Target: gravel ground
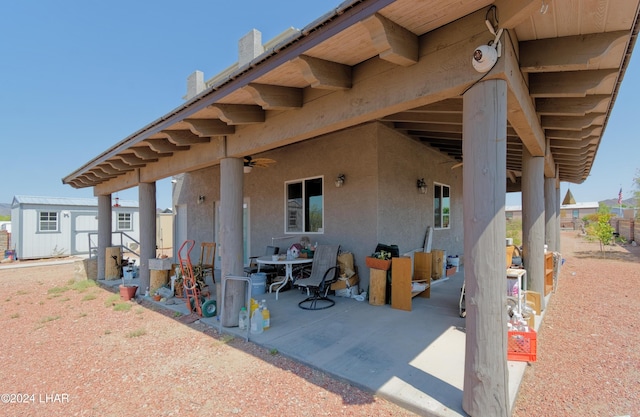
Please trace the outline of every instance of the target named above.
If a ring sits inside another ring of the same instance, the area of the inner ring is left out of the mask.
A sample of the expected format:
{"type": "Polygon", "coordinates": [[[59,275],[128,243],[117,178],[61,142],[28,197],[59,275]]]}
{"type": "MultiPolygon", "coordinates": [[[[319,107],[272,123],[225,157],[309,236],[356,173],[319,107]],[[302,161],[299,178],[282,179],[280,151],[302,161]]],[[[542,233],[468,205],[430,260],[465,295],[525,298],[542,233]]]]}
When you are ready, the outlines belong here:
{"type": "MultiPolygon", "coordinates": [[[[117,295],[96,286],[84,286],[74,281],[74,264],[0,270],[0,416],[231,416],[415,416],[411,412],[298,363],[239,339],[219,335],[212,329],[166,311],[133,302],[120,302],[117,295]]],[[[597,244],[588,243],[573,233],[564,232],[562,244],[565,261],[557,292],[550,301],[538,340],[538,360],[528,367],[513,412],[513,417],[536,416],[640,416],[640,333],[638,329],[640,313],[640,247],[608,247],[606,259],[602,259],[597,244]]]]}
{"type": "Polygon", "coordinates": [[[208,326],[190,322],[191,316],[174,317],[172,313],[134,302],[120,302],[119,296],[94,285],[86,286],[74,281],[74,264],[0,270],[0,416],[97,416],[255,416],[416,416],[399,406],[331,378],[325,374],[240,339],[220,335],[208,326]]]}
{"type": "Polygon", "coordinates": [[[596,416],[600,417],[625,416],[640,417],[640,294],[640,247],[626,246],[607,247],[604,259],[597,243],[589,243],[572,232],[563,232],[561,245],[564,262],[557,289],[550,302],[538,336],[537,360],[527,368],[513,411],[513,417],[537,416],[596,416]]]}

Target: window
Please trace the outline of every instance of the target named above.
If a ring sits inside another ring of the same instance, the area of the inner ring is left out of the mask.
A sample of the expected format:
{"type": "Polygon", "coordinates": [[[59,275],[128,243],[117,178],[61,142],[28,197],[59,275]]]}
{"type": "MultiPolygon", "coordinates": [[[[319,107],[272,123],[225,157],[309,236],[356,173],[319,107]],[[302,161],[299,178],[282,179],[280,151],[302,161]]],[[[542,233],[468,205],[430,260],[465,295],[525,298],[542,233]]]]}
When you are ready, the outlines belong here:
{"type": "Polygon", "coordinates": [[[285,233],[323,233],[323,177],[318,177],[286,183],[286,206],[285,229],[285,233]]]}
{"type": "Polygon", "coordinates": [[[39,232],[58,232],[58,212],[40,212],[39,217],[39,232]]]}
{"type": "Polygon", "coordinates": [[[130,213],[118,213],[117,222],[117,230],[132,230],[132,214],[130,213]]]}
{"type": "Polygon", "coordinates": [[[441,229],[445,229],[450,228],[450,186],[439,184],[434,184],[434,228],[441,229]]]}

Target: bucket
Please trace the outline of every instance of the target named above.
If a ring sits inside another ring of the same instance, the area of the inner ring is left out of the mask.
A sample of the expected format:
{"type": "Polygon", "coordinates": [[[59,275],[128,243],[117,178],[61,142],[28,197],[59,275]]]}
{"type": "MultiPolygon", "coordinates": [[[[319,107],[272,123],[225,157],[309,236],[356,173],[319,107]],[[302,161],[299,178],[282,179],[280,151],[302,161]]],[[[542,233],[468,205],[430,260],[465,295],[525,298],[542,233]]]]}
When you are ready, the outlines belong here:
{"type": "Polygon", "coordinates": [[[266,290],[266,273],[252,273],[250,279],[251,277],[251,295],[254,299],[256,295],[265,294],[266,290]]]}

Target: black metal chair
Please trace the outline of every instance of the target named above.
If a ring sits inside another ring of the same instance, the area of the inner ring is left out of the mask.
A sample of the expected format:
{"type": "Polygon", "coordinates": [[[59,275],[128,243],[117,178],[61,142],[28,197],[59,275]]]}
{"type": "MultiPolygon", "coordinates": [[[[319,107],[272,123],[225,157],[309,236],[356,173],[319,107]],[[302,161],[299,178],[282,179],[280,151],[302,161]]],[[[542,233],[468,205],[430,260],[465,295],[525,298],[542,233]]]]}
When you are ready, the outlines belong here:
{"type": "MultiPolygon", "coordinates": [[[[272,279],[278,276],[279,271],[276,265],[261,265],[259,271],[266,274],[268,279],[272,279]]],[[[244,272],[246,276],[251,276],[251,274],[258,272],[257,256],[249,257],[250,261],[250,265],[244,268],[244,272]]],[[[279,247],[273,246],[266,246],[265,256],[270,256],[279,254],[279,247]]]]}
{"type": "Polygon", "coordinates": [[[295,281],[294,285],[302,289],[306,289],[308,297],[302,301],[298,303],[300,308],[308,310],[317,310],[329,308],[335,305],[335,301],[327,297],[331,284],[337,280],[339,272],[339,268],[337,260],[339,245],[318,245],[315,251],[312,264],[311,273],[310,278],[300,279],[295,281]]]}

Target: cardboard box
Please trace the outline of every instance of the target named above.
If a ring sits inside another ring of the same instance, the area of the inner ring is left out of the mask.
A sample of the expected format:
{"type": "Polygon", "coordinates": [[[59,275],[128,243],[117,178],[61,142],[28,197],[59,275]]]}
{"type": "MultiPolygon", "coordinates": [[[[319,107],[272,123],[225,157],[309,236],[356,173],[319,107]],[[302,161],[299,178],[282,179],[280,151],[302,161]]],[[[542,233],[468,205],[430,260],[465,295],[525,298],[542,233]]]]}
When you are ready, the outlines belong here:
{"type": "Polygon", "coordinates": [[[339,290],[347,288],[355,285],[359,283],[359,278],[357,274],[355,274],[347,280],[348,279],[345,279],[339,278],[338,281],[332,284],[331,285],[330,289],[336,291],[334,290],[339,290]]]}
{"type": "Polygon", "coordinates": [[[456,266],[453,266],[446,268],[446,276],[448,277],[453,275],[457,272],[457,268],[456,266]]]}

